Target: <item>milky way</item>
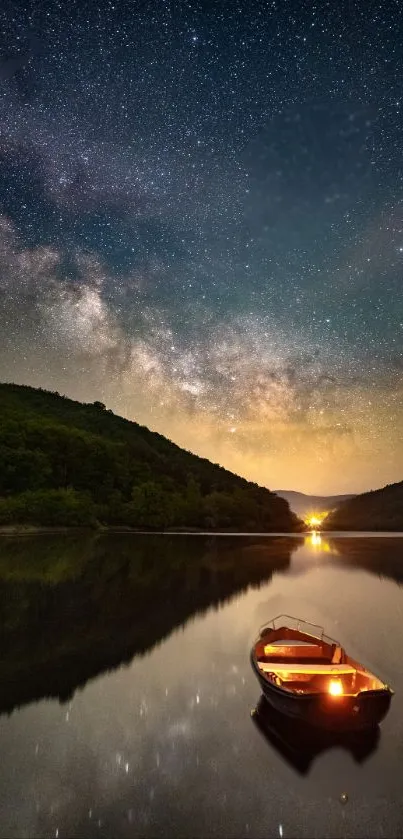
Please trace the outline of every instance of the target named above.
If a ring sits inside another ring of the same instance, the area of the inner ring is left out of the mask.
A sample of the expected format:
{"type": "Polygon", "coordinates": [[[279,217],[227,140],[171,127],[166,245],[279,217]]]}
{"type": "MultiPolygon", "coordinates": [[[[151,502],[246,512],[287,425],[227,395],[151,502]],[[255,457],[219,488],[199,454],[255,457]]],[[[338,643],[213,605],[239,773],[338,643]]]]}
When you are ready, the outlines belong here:
{"type": "Polygon", "coordinates": [[[53,389],[86,402],[100,399],[116,412],[149,426],[185,447],[266,486],[318,492],[358,491],[403,479],[403,187],[402,7],[400,2],[197,2],[115,3],[5,3],[0,14],[0,379],[53,389]]]}

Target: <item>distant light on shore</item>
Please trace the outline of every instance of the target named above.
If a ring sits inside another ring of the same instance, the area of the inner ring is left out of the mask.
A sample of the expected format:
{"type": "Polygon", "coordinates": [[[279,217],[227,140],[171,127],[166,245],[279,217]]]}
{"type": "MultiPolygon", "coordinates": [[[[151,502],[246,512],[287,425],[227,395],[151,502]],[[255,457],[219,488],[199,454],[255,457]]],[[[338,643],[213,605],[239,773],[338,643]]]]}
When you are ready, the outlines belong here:
{"type": "Polygon", "coordinates": [[[324,512],[317,512],[309,514],[305,519],[305,523],[313,530],[319,529],[321,525],[328,514],[328,510],[324,512]]]}

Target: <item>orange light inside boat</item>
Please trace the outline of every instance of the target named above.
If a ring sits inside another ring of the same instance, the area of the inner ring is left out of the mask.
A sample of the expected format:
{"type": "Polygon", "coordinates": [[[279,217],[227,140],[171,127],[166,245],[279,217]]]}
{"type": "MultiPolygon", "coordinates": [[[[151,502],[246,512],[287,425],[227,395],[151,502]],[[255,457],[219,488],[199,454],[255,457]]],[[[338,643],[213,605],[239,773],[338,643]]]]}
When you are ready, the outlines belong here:
{"type": "Polygon", "coordinates": [[[331,680],[329,684],[329,694],[333,696],[339,696],[343,694],[343,688],[341,682],[336,680],[331,680]]]}

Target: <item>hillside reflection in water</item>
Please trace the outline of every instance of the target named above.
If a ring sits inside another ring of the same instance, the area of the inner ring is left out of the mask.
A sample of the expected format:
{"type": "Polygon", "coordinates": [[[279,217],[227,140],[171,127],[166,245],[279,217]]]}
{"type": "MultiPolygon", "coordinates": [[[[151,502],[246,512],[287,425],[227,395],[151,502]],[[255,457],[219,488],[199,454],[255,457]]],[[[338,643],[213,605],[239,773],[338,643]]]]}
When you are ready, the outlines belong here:
{"type": "Polygon", "coordinates": [[[0,539],[0,744],[3,758],[0,770],[0,836],[42,835],[199,836],[371,836],[403,834],[403,816],[400,801],[400,761],[403,744],[403,723],[399,709],[402,684],[400,653],[403,637],[403,539],[396,537],[240,537],[98,535],[0,539]],[[259,687],[250,668],[248,650],[259,625],[277,613],[291,613],[319,624],[396,689],[391,711],[374,740],[353,751],[340,744],[312,744],[307,765],[293,765],[286,748],[260,734],[249,718],[259,699],[259,687]]]}

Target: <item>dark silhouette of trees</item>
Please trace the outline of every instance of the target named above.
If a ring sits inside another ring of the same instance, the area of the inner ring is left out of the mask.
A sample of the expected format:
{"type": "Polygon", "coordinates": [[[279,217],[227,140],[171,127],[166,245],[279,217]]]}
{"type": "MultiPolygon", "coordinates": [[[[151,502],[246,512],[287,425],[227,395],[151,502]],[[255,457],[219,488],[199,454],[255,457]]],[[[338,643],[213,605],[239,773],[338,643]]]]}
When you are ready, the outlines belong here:
{"type": "Polygon", "coordinates": [[[303,528],[284,500],[268,490],[258,486],[180,448],[165,438],[139,425],[116,416],[101,403],[81,404],[58,394],[28,387],[2,384],[0,390],[0,525],[23,523],[42,525],[108,525],[157,530],[178,527],[273,531],[295,531],[303,528]]]}
{"type": "Polygon", "coordinates": [[[383,531],[403,531],[403,482],[388,485],[381,489],[356,496],[343,503],[325,519],[321,529],[332,530],[383,531]]]}

